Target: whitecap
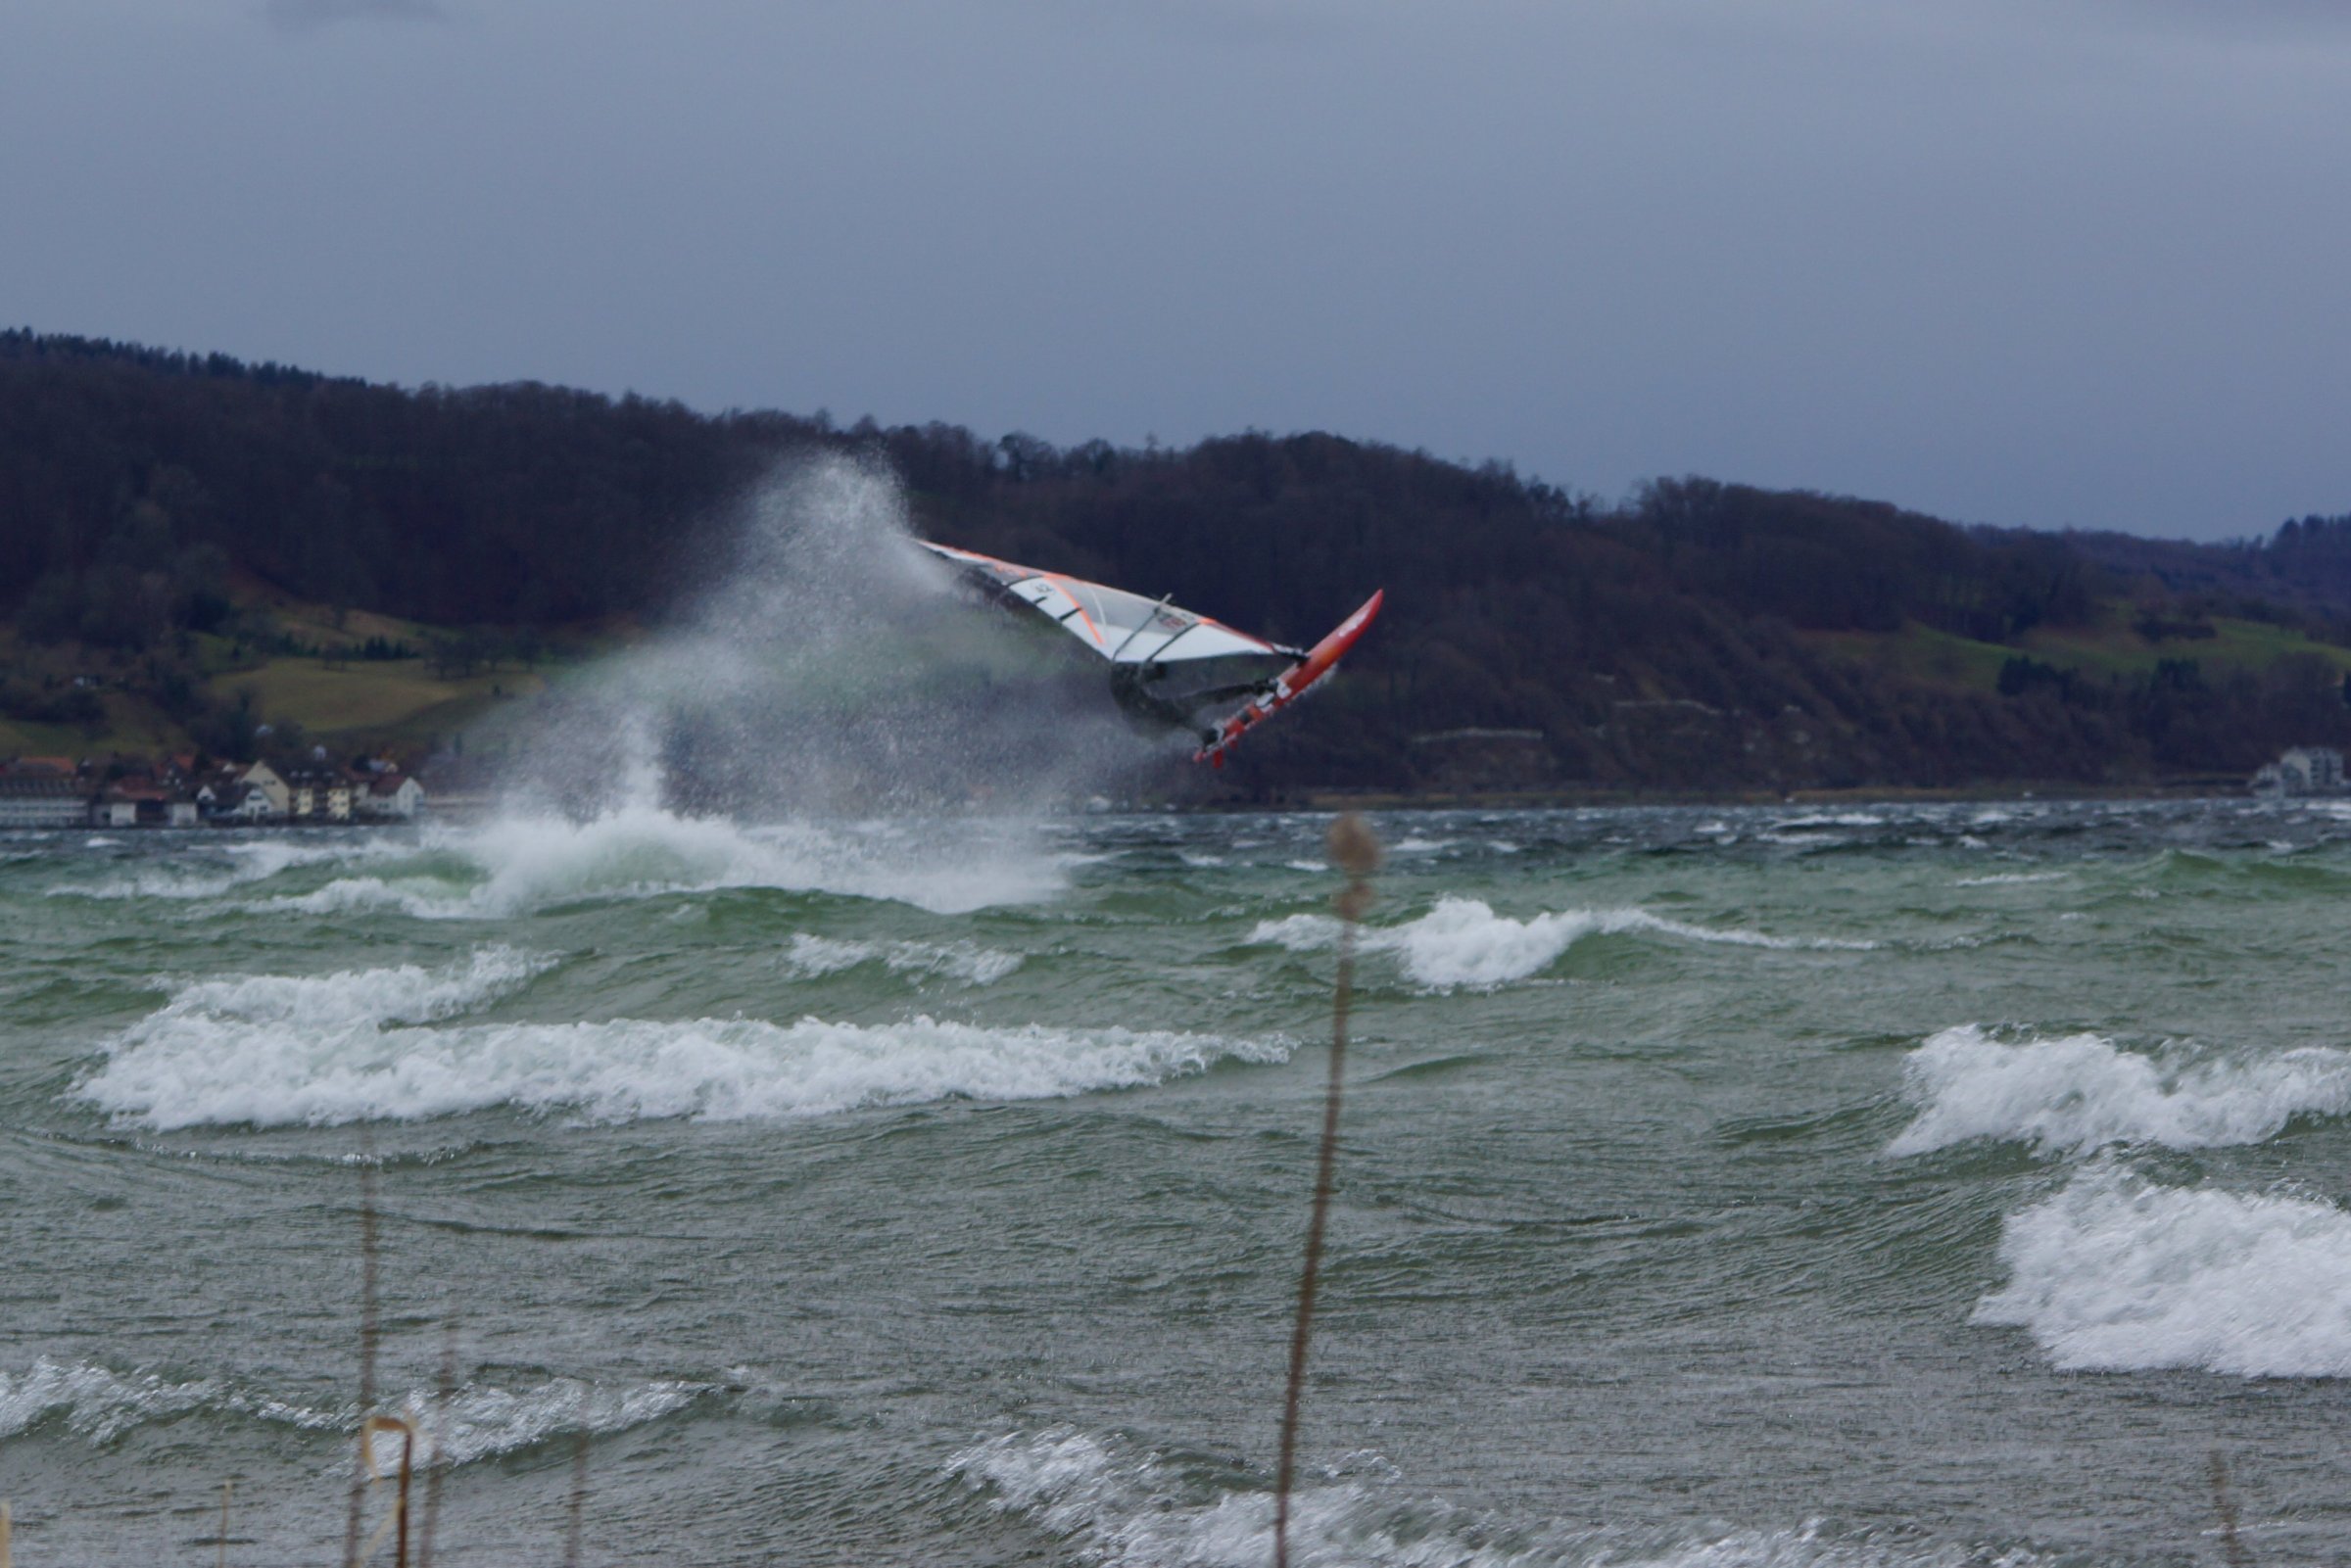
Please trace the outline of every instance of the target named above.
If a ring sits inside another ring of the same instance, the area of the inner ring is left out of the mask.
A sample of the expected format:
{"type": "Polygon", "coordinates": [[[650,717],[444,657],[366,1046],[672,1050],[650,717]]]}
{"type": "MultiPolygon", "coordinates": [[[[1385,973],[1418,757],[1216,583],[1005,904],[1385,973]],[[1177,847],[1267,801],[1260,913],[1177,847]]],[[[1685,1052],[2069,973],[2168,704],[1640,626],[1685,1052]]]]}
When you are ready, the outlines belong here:
{"type": "Polygon", "coordinates": [[[2351,1053],[2320,1047],[2301,1048],[2259,1059],[2164,1063],[2092,1033],[2003,1042],[1977,1024],[1942,1029],[1922,1043],[1904,1062],[1904,1093],[1921,1111],[1886,1151],[1895,1157],[1919,1154],[1974,1139],[2023,1142],[2045,1154],[2081,1156],[2111,1143],[2135,1142],[2188,1149],[2259,1143],[2275,1135],[2296,1115],[2340,1115],[2351,1111],[2351,1053]]]}
{"type": "Polygon", "coordinates": [[[2025,1328],[2057,1367],[2069,1370],[2188,1368],[2248,1377],[2351,1376],[2351,1215],[2333,1205],[2305,1198],[2154,1186],[2101,1166],[2082,1172],[2059,1193],[2006,1220],[1998,1254],[2011,1274],[2007,1286],[1979,1303],[1975,1322],[2025,1328]]]}
{"type": "MultiPolygon", "coordinates": [[[[1486,989],[1529,977],[1552,966],[1573,943],[1592,934],[1653,933],[1690,941],[1781,949],[1870,949],[1875,943],[1825,938],[1794,938],[1700,927],[1630,908],[1581,909],[1535,915],[1523,921],[1497,914],[1482,900],[1447,895],[1422,917],[1394,927],[1365,927],[1358,940],[1363,951],[1395,953],[1409,979],[1434,989],[1486,989]]],[[[1339,923],[1326,915],[1298,915],[1260,923],[1247,939],[1253,943],[1275,943],[1299,952],[1334,946],[1339,923]]]]}
{"type": "Polygon", "coordinates": [[[383,836],[383,829],[312,833],[300,838],[275,836],[205,846],[194,852],[195,866],[175,860],[148,863],[95,884],[67,884],[49,889],[49,896],[119,900],[146,898],[196,901],[219,898],[246,884],[264,881],[290,870],[311,865],[339,863],[410,853],[414,842],[405,835],[383,836]]]}
{"type": "Polygon", "coordinates": [[[940,945],[908,940],[881,944],[796,933],[782,958],[785,966],[802,977],[814,978],[842,972],[877,961],[893,973],[944,978],[969,986],[987,986],[1019,970],[1025,961],[1022,955],[986,948],[966,939],[940,945]]]}
{"type": "MultiPolygon", "coordinates": [[[[1964,1545],[1839,1540],[1812,1522],[1792,1529],[1737,1531],[1725,1534],[1633,1533],[1543,1520],[1514,1525],[1434,1501],[1400,1497],[1398,1468],[1377,1453],[1360,1452],[1335,1465],[1316,1468],[1293,1495],[1288,1533],[1292,1561],[1380,1568],[1586,1568],[1595,1563],[1630,1568],[1956,1568],[1981,1559],[1964,1545]]],[[[1107,1568],[1257,1568],[1271,1558],[1275,1501],[1268,1488],[1211,1484],[1120,1437],[1065,1427],[1012,1433],[975,1444],[950,1457],[946,1471],[993,1508],[1062,1543],[1078,1560],[1107,1568]]],[[[2012,1568],[2037,1560],[2021,1550],[1999,1559],[2012,1568]]]]}
{"type": "MultiPolygon", "coordinates": [[[[60,1361],[44,1355],[23,1374],[0,1371],[0,1439],[14,1438],[48,1420],[96,1447],[114,1443],[136,1429],[203,1413],[231,1414],[305,1430],[345,1433],[358,1423],[357,1406],[320,1407],[262,1395],[218,1377],[175,1380],[151,1371],[121,1372],[96,1363],[60,1361]]],[[[607,1387],[567,1377],[517,1390],[471,1383],[454,1390],[445,1402],[434,1391],[413,1390],[390,1402],[419,1433],[418,1462],[442,1456],[458,1465],[525,1449],[566,1432],[612,1433],[661,1418],[716,1391],[713,1385],[665,1379],[607,1387]]]]}
{"type": "MultiPolygon", "coordinates": [[[[807,1018],[787,1024],[746,1018],[544,1022],[443,1023],[521,983],[537,962],[494,948],[457,970],[429,973],[413,967],[306,978],[264,976],[193,983],[109,1045],[106,1062],[71,1092],[125,1124],[169,1131],[199,1125],[330,1125],[370,1118],[420,1119],[501,1107],[612,1122],[643,1118],[777,1119],[956,1098],[1012,1101],[1153,1086],[1228,1060],[1264,1064],[1287,1059],[1289,1046],[1168,1031],[981,1026],[919,1016],[892,1023],[857,1024],[807,1018]]],[[[964,974],[990,973],[978,959],[964,974]]]]}
{"type": "Polygon", "coordinates": [[[120,1374],[100,1365],[62,1362],[43,1356],[23,1374],[0,1372],[0,1439],[18,1437],[44,1419],[59,1419],[69,1431],[96,1445],[109,1444],[142,1423],[173,1419],[218,1402],[221,1386],[210,1381],[173,1382],[152,1373],[120,1374]]]}
{"type": "Polygon", "coordinates": [[[1063,890],[1070,867],[1083,857],[1042,854],[1013,835],[969,823],[926,823],[919,833],[900,825],[787,823],[748,827],[724,817],[687,815],[643,803],[625,805],[584,822],[552,815],[512,815],[477,829],[434,830],[425,847],[463,863],[463,878],[377,876],[343,879],[268,906],[303,913],[382,909],[425,919],[504,918],[581,901],[760,887],[892,900],[946,914],[1045,899],[1063,890]]]}
{"type": "Polygon", "coordinates": [[[308,893],[284,895],[244,905],[250,913],[287,913],[312,916],[387,912],[404,914],[423,919],[440,918],[466,907],[468,889],[439,879],[414,877],[390,879],[371,876],[337,879],[308,893]]]}
{"type": "Polygon", "coordinates": [[[781,959],[785,966],[802,977],[818,977],[846,971],[879,957],[879,949],[872,943],[820,936],[809,933],[795,933],[781,959]]]}
{"type": "Polygon", "coordinates": [[[447,1402],[424,1390],[409,1391],[397,1406],[420,1433],[419,1461],[443,1456],[459,1465],[528,1449],[564,1434],[584,1432],[593,1436],[627,1430],[673,1414],[717,1392],[715,1385],[681,1380],[653,1380],[613,1386],[558,1377],[520,1391],[473,1383],[453,1391],[447,1402]]]}
{"type": "Polygon", "coordinates": [[[937,976],[973,986],[988,986],[1018,971],[1025,962],[1023,955],[987,948],[965,939],[943,944],[913,942],[893,943],[885,958],[886,966],[894,972],[937,976]]]}

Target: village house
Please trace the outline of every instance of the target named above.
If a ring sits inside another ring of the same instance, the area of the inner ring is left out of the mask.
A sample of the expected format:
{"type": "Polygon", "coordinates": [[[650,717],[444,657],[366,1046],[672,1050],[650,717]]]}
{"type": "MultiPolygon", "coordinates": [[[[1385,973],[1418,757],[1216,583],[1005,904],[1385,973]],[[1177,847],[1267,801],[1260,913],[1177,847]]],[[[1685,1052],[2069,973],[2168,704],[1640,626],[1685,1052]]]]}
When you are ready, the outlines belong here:
{"type": "Polygon", "coordinates": [[[300,770],[286,776],[290,804],[289,816],[296,822],[349,823],[353,817],[354,782],[348,775],[330,770],[300,770]]]}
{"type": "Polygon", "coordinates": [[[393,772],[379,774],[367,784],[363,804],[364,814],[379,819],[411,820],[423,803],[424,790],[412,776],[393,772]]]}
{"type": "Polygon", "coordinates": [[[286,781],[265,762],[258,761],[242,768],[237,775],[241,783],[260,787],[264,792],[271,816],[282,817],[290,815],[292,807],[291,791],[286,781]]]}
{"type": "Polygon", "coordinates": [[[201,772],[194,755],[169,756],[151,769],[138,759],[118,756],[100,773],[65,758],[22,758],[0,764],[0,829],[17,828],[253,826],[280,822],[325,825],[412,821],[424,807],[425,788],[389,759],[368,759],[349,771],[335,768],[301,769],[282,775],[266,763],[223,764],[201,772]]]}
{"type": "Polygon", "coordinates": [[[103,828],[130,828],[138,826],[140,794],[110,785],[89,803],[87,819],[91,826],[103,828]]]}
{"type": "Polygon", "coordinates": [[[263,784],[238,779],[232,775],[216,781],[209,781],[196,789],[195,800],[205,820],[225,825],[251,825],[276,820],[279,816],[263,784]]]}

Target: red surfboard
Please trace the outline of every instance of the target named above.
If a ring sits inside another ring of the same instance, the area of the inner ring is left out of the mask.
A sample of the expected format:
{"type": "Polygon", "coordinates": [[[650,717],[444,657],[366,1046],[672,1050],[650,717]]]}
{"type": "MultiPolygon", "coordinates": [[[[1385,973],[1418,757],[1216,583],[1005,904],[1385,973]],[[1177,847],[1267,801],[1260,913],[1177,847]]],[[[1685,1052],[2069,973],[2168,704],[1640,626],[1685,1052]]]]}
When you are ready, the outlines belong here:
{"type": "Polygon", "coordinates": [[[1248,731],[1300,698],[1325,679],[1375,619],[1384,601],[1384,589],[1374,594],[1306,653],[1302,659],[1276,679],[1272,689],[1253,699],[1247,707],[1224,722],[1212,740],[1195,753],[1194,759],[1222,767],[1224,752],[1248,731]]]}

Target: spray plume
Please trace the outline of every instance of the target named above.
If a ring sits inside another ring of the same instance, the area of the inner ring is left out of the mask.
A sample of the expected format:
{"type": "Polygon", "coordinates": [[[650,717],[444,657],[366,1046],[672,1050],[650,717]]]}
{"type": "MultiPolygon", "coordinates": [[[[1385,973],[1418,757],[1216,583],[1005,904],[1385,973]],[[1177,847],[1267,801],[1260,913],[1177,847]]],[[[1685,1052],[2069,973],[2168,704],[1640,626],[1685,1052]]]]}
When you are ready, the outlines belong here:
{"type": "Polygon", "coordinates": [[[911,547],[904,497],[892,476],[872,464],[829,454],[786,465],[741,503],[731,545],[710,573],[710,587],[671,629],[594,671],[552,714],[508,781],[526,807],[555,807],[572,816],[644,806],[760,822],[897,813],[1029,815],[1103,787],[1152,755],[1106,713],[1099,686],[959,595],[943,570],[911,547]]]}

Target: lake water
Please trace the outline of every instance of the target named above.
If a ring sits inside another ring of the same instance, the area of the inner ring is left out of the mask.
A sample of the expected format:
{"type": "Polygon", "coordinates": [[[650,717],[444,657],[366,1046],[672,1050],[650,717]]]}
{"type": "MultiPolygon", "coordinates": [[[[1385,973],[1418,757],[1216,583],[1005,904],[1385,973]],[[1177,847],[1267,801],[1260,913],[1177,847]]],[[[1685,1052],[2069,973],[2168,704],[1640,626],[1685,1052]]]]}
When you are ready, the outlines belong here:
{"type": "MultiPolygon", "coordinates": [[[[212,1563],[226,1478],[232,1564],[337,1561],[360,1377],[362,1160],[379,1162],[382,1403],[417,1416],[444,1457],[436,1554],[445,1563],[559,1562],[578,1458],[587,1562],[1263,1564],[1283,1369],[1313,1172],[1335,957],[1321,817],[1289,815],[747,825],[639,809],[375,833],[24,834],[0,839],[0,1494],[15,1503],[19,1564],[212,1563]]],[[[2222,1562],[2231,1544],[2265,1565],[2351,1557],[2350,810],[2317,803],[2021,803],[1393,815],[1362,963],[1337,1195],[1303,1429],[1295,1556],[1303,1563],[1802,1565],[2222,1562]]]]}

